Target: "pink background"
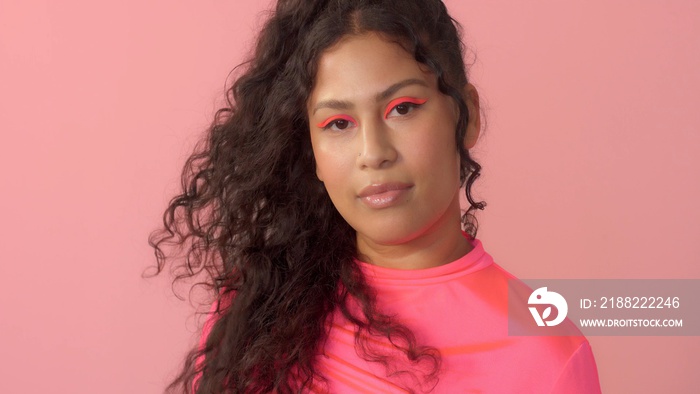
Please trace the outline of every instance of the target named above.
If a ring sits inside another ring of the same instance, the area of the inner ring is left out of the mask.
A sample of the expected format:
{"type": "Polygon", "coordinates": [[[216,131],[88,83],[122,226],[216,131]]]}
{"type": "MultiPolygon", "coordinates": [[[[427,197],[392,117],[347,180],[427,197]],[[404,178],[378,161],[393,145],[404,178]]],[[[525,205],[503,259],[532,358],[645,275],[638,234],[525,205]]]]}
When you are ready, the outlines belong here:
{"type": "MultiPolygon", "coordinates": [[[[190,148],[221,103],[226,75],[244,56],[262,22],[268,1],[117,1],[0,1],[0,168],[3,214],[0,235],[0,393],[158,393],[175,373],[187,349],[197,341],[197,320],[190,305],[171,296],[169,278],[143,280],[139,274],[155,261],[146,236],[160,224],[162,211],[179,184],[178,174],[190,148]]],[[[474,190],[489,205],[480,215],[479,237],[497,262],[521,278],[700,278],[700,184],[698,174],[700,167],[700,50],[699,3],[694,1],[450,1],[446,1],[454,17],[465,25],[466,43],[477,55],[471,78],[480,91],[489,124],[474,152],[485,168],[474,190]]],[[[700,386],[700,337],[590,337],[605,393],[688,393],[700,386]]]]}

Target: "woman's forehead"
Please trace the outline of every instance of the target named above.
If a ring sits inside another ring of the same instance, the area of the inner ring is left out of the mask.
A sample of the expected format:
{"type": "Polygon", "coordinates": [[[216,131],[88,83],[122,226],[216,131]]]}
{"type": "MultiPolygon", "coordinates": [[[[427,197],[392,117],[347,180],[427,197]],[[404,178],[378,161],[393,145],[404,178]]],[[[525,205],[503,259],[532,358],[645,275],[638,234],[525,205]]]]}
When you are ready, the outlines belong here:
{"type": "Polygon", "coordinates": [[[314,107],[316,102],[327,100],[353,97],[360,98],[370,98],[382,93],[394,85],[403,81],[412,80],[416,86],[424,85],[428,89],[436,84],[433,72],[429,71],[428,67],[416,61],[413,56],[397,43],[374,33],[369,33],[362,35],[345,37],[328,49],[320,56],[313,88],[309,101],[310,107],[314,107]]]}

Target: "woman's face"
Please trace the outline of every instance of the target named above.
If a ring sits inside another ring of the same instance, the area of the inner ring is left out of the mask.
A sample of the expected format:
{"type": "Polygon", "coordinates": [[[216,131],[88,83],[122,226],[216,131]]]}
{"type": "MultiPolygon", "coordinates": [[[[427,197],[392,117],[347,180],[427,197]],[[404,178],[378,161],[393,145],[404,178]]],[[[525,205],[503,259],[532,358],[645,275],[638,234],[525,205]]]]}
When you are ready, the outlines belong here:
{"type": "Polygon", "coordinates": [[[460,158],[455,143],[455,130],[458,113],[454,100],[438,91],[436,77],[401,47],[373,33],[359,36],[347,36],[325,52],[320,59],[315,84],[307,105],[311,139],[318,177],[323,183],[334,205],[347,222],[356,230],[359,253],[363,248],[403,244],[439,236],[441,232],[460,230],[459,188],[460,158]]]}

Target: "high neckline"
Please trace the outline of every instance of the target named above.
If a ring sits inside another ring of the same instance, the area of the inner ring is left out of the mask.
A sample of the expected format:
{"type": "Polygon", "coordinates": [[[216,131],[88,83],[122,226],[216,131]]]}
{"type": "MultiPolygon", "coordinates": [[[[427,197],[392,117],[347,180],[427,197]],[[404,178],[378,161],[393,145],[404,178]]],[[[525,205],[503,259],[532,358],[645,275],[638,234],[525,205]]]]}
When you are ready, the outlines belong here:
{"type": "Polygon", "coordinates": [[[484,250],[483,246],[480,240],[473,238],[469,235],[463,232],[463,234],[473,247],[471,251],[458,259],[448,263],[435,267],[421,269],[405,270],[378,266],[356,259],[356,261],[361,268],[367,279],[372,283],[398,284],[402,285],[411,284],[426,284],[444,281],[480,270],[491,264],[494,260],[484,250]]]}

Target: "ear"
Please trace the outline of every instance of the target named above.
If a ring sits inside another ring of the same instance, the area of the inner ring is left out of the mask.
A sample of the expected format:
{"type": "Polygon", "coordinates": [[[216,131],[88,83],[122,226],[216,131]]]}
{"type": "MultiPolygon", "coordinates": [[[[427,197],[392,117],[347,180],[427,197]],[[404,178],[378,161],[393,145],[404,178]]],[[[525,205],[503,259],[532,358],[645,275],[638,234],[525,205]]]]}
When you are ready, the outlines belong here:
{"type": "Polygon", "coordinates": [[[321,172],[318,167],[317,162],[316,164],[314,160],[314,164],[316,176],[320,182],[323,182],[323,178],[321,172]]]}
{"type": "Polygon", "coordinates": [[[306,159],[311,163],[314,172],[316,176],[319,181],[323,182],[322,174],[317,162],[316,157],[314,151],[313,138],[312,136],[309,142],[307,149],[305,153],[306,159]]]}
{"type": "Polygon", "coordinates": [[[477,90],[470,82],[465,86],[463,94],[468,108],[469,118],[464,143],[467,150],[472,149],[475,145],[479,136],[481,127],[479,96],[477,90]]]}

